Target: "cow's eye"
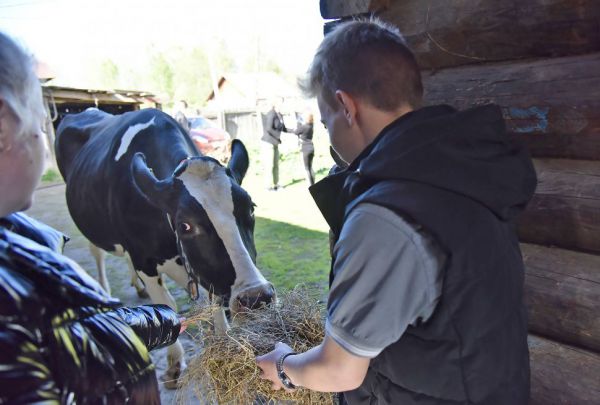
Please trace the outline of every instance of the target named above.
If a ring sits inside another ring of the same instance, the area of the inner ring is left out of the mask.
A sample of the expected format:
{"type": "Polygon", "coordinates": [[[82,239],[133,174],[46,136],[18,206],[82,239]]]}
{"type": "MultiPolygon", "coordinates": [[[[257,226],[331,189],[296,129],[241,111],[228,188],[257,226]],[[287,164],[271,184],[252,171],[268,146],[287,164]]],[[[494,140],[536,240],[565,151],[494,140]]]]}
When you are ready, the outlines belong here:
{"type": "Polygon", "coordinates": [[[186,233],[190,232],[192,229],[191,225],[187,223],[183,222],[184,223],[180,223],[180,228],[181,232],[186,233]]]}

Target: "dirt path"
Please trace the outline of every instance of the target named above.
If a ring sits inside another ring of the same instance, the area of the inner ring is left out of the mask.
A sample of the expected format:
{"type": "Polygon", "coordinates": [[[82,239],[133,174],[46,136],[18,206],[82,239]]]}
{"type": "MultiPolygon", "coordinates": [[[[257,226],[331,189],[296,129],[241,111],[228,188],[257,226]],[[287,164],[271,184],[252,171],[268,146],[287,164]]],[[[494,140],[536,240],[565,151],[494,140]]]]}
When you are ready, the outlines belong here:
{"type": "MultiPolygon", "coordinates": [[[[35,193],[34,204],[27,214],[50,225],[72,238],[66,245],[64,253],[77,262],[93,277],[97,279],[96,264],[88,249],[88,242],[81,234],[71,219],[65,201],[65,185],[61,184],[47,185],[40,187],[35,193]]],[[[108,278],[110,282],[113,296],[118,297],[126,306],[135,306],[149,303],[151,301],[138,298],[134,288],[130,286],[127,265],[123,258],[108,255],[106,263],[108,278]]],[[[151,353],[153,360],[156,365],[158,376],[164,374],[166,367],[166,349],[161,349],[151,353]]],[[[185,302],[186,292],[182,289],[176,287],[169,289],[179,303],[184,302],[179,311],[184,313],[190,307],[185,302]]],[[[161,385],[161,398],[164,405],[177,404],[176,391],[164,389],[161,385]]],[[[189,359],[197,350],[190,336],[184,333],[181,339],[183,345],[189,359]]],[[[184,403],[202,403],[202,402],[189,397],[190,393],[180,393],[188,396],[184,403]]]]}

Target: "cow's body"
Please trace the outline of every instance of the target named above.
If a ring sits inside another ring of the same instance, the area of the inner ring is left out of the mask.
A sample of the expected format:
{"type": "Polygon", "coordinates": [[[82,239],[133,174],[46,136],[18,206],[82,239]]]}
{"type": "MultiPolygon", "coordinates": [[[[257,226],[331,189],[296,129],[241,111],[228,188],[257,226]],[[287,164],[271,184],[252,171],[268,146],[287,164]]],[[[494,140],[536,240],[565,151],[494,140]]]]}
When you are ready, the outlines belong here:
{"type": "MultiPolygon", "coordinates": [[[[260,274],[254,264],[256,255],[253,238],[253,204],[246,192],[239,186],[248,166],[248,155],[240,141],[232,144],[232,155],[227,170],[212,158],[200,157],[188,135],[166,114],[154,109],[142,110],[114,116],[92,108],[81,113],[65,117],[57,130],[56,151],[58,166],[65,181],[68,208],[75,223],[92,244],[108,252],[125,254],[145,284],[153,302],[167,304],[175,308],[175,302],[162,283],[161,274],[166,273],[179,284],[192,290],[200,284],[228,302],[233,310],[262,301],[271,301],[274,293],[272,287],[260,274]]],[[[170,377],[177,377],[183,364],[181,344],[177,343],[169,349],[170,377]]],[[[101,269],[101,282],[107,283],[101,269]]]]}
{"type": "Polygon", "coordinates": [[[98,110],[89,110],[83,113],[91,117],[85,120],[77,118],[83,114],[67,116],[68,126],[61,125],[57,142],[57,158],[60,170],[67,184],[66,197],[71,216],[83,234],[95,245],[109,252],[118,250],[119,244],[128,253],[135,268],[149,275],[157,275],[157,266],[167,258],[174,258],[177,254],[176,241],[165,214],[158,208],[149,203],[134,185],[130,167],[133,152],[142,152],[146,157],[147,162],[158,179],[169,178],[179,163],[190,156],[199,156],[195,148],[166,114],[158,114],[156,110],[142,110],[136,113],[114,116],[98,110]],[[97,122],[91,123],[93,118],[98,118],[97,122]],[[65,154],[67,148],[71,149],[65,154]]]}

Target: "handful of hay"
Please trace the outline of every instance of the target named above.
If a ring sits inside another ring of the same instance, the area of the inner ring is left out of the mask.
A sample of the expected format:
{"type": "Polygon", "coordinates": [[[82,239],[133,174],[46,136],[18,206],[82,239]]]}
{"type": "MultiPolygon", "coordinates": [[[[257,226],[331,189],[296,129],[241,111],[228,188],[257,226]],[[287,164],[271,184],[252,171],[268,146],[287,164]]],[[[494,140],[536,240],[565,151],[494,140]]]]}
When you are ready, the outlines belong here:
{"type": "Polygon", "coordinates": [[[255,357],[272,351],[276,342],[283,342],[291,346],[296,352],[303,352],[321,343],[324,337],[323,314],[324,308],[315,297],[311,297],[306,288],[297,288],[279,295],[278,303],[269,307],[238,314],[232,321],[231,328],[223,335],[216,334],[210,326],[214,313],[221,309],[215,304],[207,303],[201,306],[188,317],[188,322],[196,320],[202,327],[197,339],[203,350],[197,357],[191,360],[187,372],[183,375],[182,387],[191,387],[198,396],[219,404],[252,404],[258,400],[265,404],[271,401],[290,401],[300,404],[335,404],[335,394],[317,392],[300,388],[291,393],[281,390],[275,391],[271,389],[271,382],[259,378],[260,369],[256,366],[255,357]]]}

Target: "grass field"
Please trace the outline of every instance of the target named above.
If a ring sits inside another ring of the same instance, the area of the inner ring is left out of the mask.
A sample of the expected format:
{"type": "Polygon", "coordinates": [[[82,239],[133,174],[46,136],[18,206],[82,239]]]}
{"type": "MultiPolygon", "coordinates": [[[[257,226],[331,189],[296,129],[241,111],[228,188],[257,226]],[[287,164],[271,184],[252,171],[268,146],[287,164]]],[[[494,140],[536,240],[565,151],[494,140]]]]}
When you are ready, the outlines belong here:
{"type": "Polygon", "coordinates": [[[326,233],[304,228],[284,222],[275,221],[264,218],[259,218],[256,226],[255,237],[258,254],[258,266],[266,277],[279,289],[292,289],[296,284],[303,283],[321,289],[326,286],[329,264],[328,238],[326,233]]]}
{"type": "Polygon", "coordinates": [[[51,168],[50,168],[43,174],[41,180],[42,184],[53,183],[62,181],[62,178],[60,174],[57,169],[51,168]]]}

